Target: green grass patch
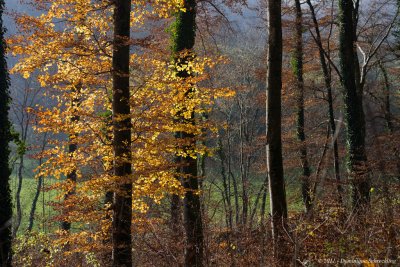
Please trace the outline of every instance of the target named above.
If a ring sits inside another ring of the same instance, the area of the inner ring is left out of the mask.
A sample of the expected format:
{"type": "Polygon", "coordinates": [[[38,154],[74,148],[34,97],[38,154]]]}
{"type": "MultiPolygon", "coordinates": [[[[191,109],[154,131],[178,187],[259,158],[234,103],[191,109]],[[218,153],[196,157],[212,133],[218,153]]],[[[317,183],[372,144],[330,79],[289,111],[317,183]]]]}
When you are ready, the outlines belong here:
{"type": "MultiPolygon", "coordinates": [[[[55,210],[47,203],[55,200],[56,191],[45,191],[41,190],[37,203],[36,207],[34,225],[33,230],[41,232],[48,232],[50,227],[55,227],[50,224],[52,218],[55,214],[55,210]]],[[[28,175],[23,179],[21,192],[20,197],[22,214],[22,218],[20,228],[19,226],[18,234],[23,234],[27,230],[29,223],[29,217],[32,205],[37,188],[38,180],[30,175],[28,175]]],[[[18,185],[18,181],[17,176],[13,175],[11,178],[11,189],[13,197],[13,206],[14,222],[16,219],[16,194],[18,185]]],[[[54,179],[44,178],[44,188],[54,183],[55,181],[54,179]]]]}

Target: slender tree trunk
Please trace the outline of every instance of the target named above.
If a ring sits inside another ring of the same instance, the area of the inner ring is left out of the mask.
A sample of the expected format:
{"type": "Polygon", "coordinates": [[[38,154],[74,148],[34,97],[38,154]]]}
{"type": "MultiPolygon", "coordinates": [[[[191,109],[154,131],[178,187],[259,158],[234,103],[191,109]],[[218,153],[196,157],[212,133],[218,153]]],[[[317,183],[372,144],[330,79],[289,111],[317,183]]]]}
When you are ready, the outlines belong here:
{"type": "Polygon", "coordinates": [[[226,198],[226,211],[225,209],[226,215],[226,220],[227,226],[231,231],[232,229],[232,206],[231,202],[230,191],[228,181],[228,176],[226,172],[225,166],[226,158],[225,154],[223,150],[223,146],[221,138],[219,138],[218,141],[218,154],[221,161],[221,174],[223,181],[223,189],[224,187],[223,196],[225,200],[226,198]]]}
{"type": "MultiPolygon", "coordinates": [[[[385,66],[380,62],[379,63],[379,67],[382,73],[384,80],[384,98],[385,96],[384,103],[384,117],[386,122],[386,126],[389,133],[392,134],[394,133],[394,127],[392,117],[393,117],[391,109],[391,105],[390,96],[391,95],[390,88],[390,84],[389,77],[386,70],[385,66]]],[[[400,182],[400,162],[399,160],[396,164],[397,172],[397,178],[400,182]]],[[[400,160],[399,149],[395,147],[393,152],[395,157],[400,160]]]]}
{"type": "MultiPolygon", "coordinates": [[[[107,111],[109,112],[104,113],[105,126],[104,130],[106,133],[106,138],[107,142],[111,143],[112,141],[112,137],[113,133],[112,128],[113,121],[112,120],[112,111],[107,111]]],[[[110,208],[108,209],[112,209],[113,199],[113,193],[112,191],[108,191],[105,193],[104,204],[110,208]]],[[[114,171],[113,160],[109,158],[108,162],[109,168],[105,169],[105,170],[108,174],[112,175],[114,171]]]]}
{"type": "MultiPolygon", "coordinates": [[[[32,204],[29,217],[29,222],[27,230],[30,231],[32,231],[34,225],[35,215],[37,204],[44,181],[43,176],[39,176],[37,184],[36,190],[32,204]]],[[[47,141],[47,133],[45,133],[43,139],[42,145],[41,148],[41,152],[43,152],[45,148],[47,141]]],[[[42,162],[42,158],[39,159],[39,165],[37,166],[41,166],[42,162]]],[[[43,217],[45,215],[43,210],[43,217]]]]}
{"type": "Polygon", "coordinates": [[[387,130],[391,133],[393,133],[394,129],[392,119],[391,107],[390,100],[390,83],[388,75],[386,70],[384,66],[380,61],[379,63],[379,67],[382,73],[384,80],[384,106],[385,110],[384,111],[384,115],[386,123],[387,130]]]}
{"type": "Polygon", "coordinates": [[[130,98],[129,78],[130,70],[129,64],[130,56],[130,22],[131,0],[114,0],[114,14],[113,18],[114,24],[114,42],[112,62],[113,70],[113,101],[112,106],[114,130],[113,128],[114,140],[113,146],[115,159],[114,164],[114,173],[117,179],[118,191],[114,193],[112,234],[113,238],[113,251],[112,266],[124,266],[128,267],[132,266],[132,235],[131,231],[132,209],[132,196],[131,131],[132,127],[130,117],[130,106],[129,102],[130,98]]]}
{"type": "Polygon", "coordinates": [[[243,110],[243,106],[240,100],[238,100],[238,104],[240,109],[240,119],[239,128],[240,150],[240,174],[242,186],[242,218],[241,222],[242,226],[246,226],[247,222],[248,212],[249,201],[248,190],[248,184],[246,172],[244,149],[244,140],[245,142],[244,131],[243,110]]]}
{"type": "Polygon", "coordinates": [[[362,96],[360,93],[355,69],[357,68],[355,56],[355,49],[353,11],[353,1],[349,0],[339,0],[340,41],[340,47],[339,51],[342,76],[345,116],[347,124],[347,132],[348,154],[349,161],[348,164],[353,186],[352,193],[353,208],[357,211],[364,207],[368,206],[370,201],[370,184],[365,145],[365,121],[362,100],[362,96]]]}
{"type": "Polygon", "coordinates": [[[306,212],[310,212],[311,204],[312,199],[310,193],[311,190],[310,179],[311,172],[309,164],[307,155],[307,151],[305,129],[304,100],[304,90],[303,67],[303,40],[302,31],[303,33],[302,11],[301,7],[300,0],[295,0],[296,18],[296,32],[295,36],[296,42],[295,50],[293,54],[292,63],[292,67],[294,74],[296,78],[296,91],[297,113],[297,123],[296,127],[297,133],[297,137],[300,142],[300,147],[299,151],[302,168],[302,175],[301,179],[302,185],[302,192],[303,202],[305,206],[306,212]]]}
{"type": "Polygon", "coordinates": [[[38,179],[37,185],[33,201],[32,200],[32,204],[29,217],[29,222],[27,230],[30,231],[32,231],[34,225],[35,215],[37,204],[40,194],[43,182],[43,178],[41,175],[38,179]]]}
{"type": "MultiPolygon", "coordinates": [[[[64,196],[64,201],[68,203],[69,200],[71,196],[73,196],[76,192],[76,187],[77,177],[76,168],[69,173],[67,175],[67,180],[69,188],[69,189],[64,196]]],[[[78,94],[80,93],[81,89],[81,84],[76,85],[73,90],[72,88],[72,93],[77,95],[72,97],[74,98],[73,99],[71,103],[71,107],[76,113],[76,108],[79,106],[80,102],[78,94]]],[[[69,152],[71,158],[73,158],[72,154],[76,152],[77,148],[77,144],[75,140],[78,134],[74,133],[69,135],[69,139],[68,154],[69,152]]],[[[66,220],[61,223],[61,229],[65,231],[70,231],[71,227],[71,224],[69,220],[66,220]]],[[[78,115],[74,114],[71,119],[71,124],[73,124],[79,121],[79,119],[80,119],[78,115]]]]}
{"type": "Polygon", "coordinates": [[[9,94],[9,77],[6,59],[5,57],[6,49],[6,45],[4,36],[5,30],[3,23],[4,0],[0,0],[0,265],[3,267],[11,267],[12,257],[11,237],[12,217],[12,200],[10,186],[10,176],[11,172],[9,166],[9,156],[10,152],[9,147],[9,143],[11,139],[10,128],[10,123],[8,118],[10,97],[9,94]]]}
{"type": "Polygon", "coordinates": [[[228,177],[228,184],[229,184],[228,188],[230,189],[230,181],[232,181],[233,191],[234,195],[235,209],[235,225],[237,226],[239,223],[240,212],[239,205],[239,194],[238,190],[237,181],[235,177],[232,172],[232,163],[231,142],[231,138],[230,129],[228,126],[227,133],[227,149],[228,149],[227,153],[228,177]]]}
{"type": "Polygon", "coordinates": [[[261,198],[262,200],[263,193],[265,189],[264,188],[265,184],[263,184],[257,194],[255,199],[254,204],[252,209],[250,209],[250,216],[249,229],[252,229],[252,227],[256,213],[257,213],[257,209],[260,201],[261,198]]]}
{"type": "MultiPolygon", "coordinates": [[[[199,181],[199,188],[202,193],[204,190],[204,179],[206,176],[206,159],[207,155],[202,155],[198,154],[198,176],[200,180],[199,181]]],[[[204,194],[202,194],[201,197],[200,201],[201,205],[201,212],[203,216],[205,215],[206,209],[204,198],[204,194]]],[[[205,143],[202,141],[200,142],[202,146],[205,146],[205,143]]]]}
{"type": "MultiPolygon", "coordinates": [[[[176,194],[171,195],[171,202],[170,211],[171,219],[170,217],[171,228],[173,232],[174,237],[176,241],[180,239],[182,235],[183,234],[181,230],[182,222],[182,204],[183,204],[180,196],[176,194]]],[[[181,164],[181,159],[179,156],[175,156],[175,162],[177,165],[177,169],[178,177],[176,177],[177,180],[181,183],[183,182],[179,176],[179,174],[183,172],[182,171],[180,164],[181,164]]],[[[178,132],[176,133],[175,134],[175,138],[178,139],[180,138],[180,133],[178,132]]],[[[176,122],[179,123],[178,119],[176,122]]]]}
{"type": "Polygon", "coordinates": [[[261,224],[263,225],[264,223],[266,207],[267,198],[268,188],[268,178],[267,176],[264,182],[263,188],[263,192],[261,208],[260,214],[261,220],[261,224]]]}
{"type": "Polygon", "coordinates": [[[19,164],[20,162],[18,169],[18,183],[17,190],[15,198],[16,202],[17,216],[14,229],[13,231],[14,233],[14,237],[15,237],[17,233],[21,223],[22,219],[21,199],[21,195],[23,180],[24,159],[24,153],[21,153],[19,156],[19,164]]]}
{"type": "MultiPolygon", "coordinates": [[[[181,156],[178,160],[182,163],[181,168],[183,185],[186,191],[183,203],[184,223],[186,235],[185,250],[185,267],[203,266],[203,253],[204,247],[203,226],[202,222],[200,198],[198,192],[199,188],[197,160],[189,156],[181,156]]],[[[196,25],[196,0],[184,0],[185,12],[181,11],[176,15],[173,40],[173,51],[175,59],[178,63],[183,65],[190,61],[194,55],[192,51],[195,43],[196,25]],[[180,53],[186,51],[190,54],[182,57],[180,53]]],[[[189,151],[196,146],[195,134],[184,132],[179,132],[177,137],[183,140],[190,140],[190,144],[184,147],[184,150],[189,151]]],[[[182,109],[178,115],[180,122],[195,125],[195,115],[192,110],[190,118],[184,118],[182,109]]],[[[183,79],[190,77],[190,73],[186,70],[181,70],[176,74],[183,79]]],[[[186,98],[190,98],[194,90],[193,88],[186,91],[186,98]]]]}
{"type": "Polygon", "coordinates": [[[268,0],[268,14],[269,18],[268,23],[268,60],[267,83],[267,144],[266,148],[267,162],[267,168],[269,180],[270,202],[272,221],[272,235],[274,243],[274,255],[278,261],[283,259],[286,252],[283,248],[284,244],[284,237],[285,233],[284,228],[287,218],[287,208],[283,167],[282,151],[281,128],[281,101],[282,79],[282,32],[281,9],[281,1],[272,0],[268,0]]]}
{"type": "MultiPolygon", "coordinates": [[[[21,112],[21,116],[19,122],[20,130],[20,134],[16,137],[14,137],[14,141],[17,145],[17,153],[19,157],[19,164],[17,176],[18,176],[18,182],[17,191],[15,197],[17,213],[17,216],[13,233],[13,237],[16,236],[21,224],[22,220],[21,194],[23,185],[24,160],[26,152],[26,144],[29,127],[30,121],[28,116],[25,116],[27,112],[23,109],[21,112]]],[[[27,98],[25,93],[23,102],[22,107],[27,107],[27,98]]]]}
{"type": "Polygon", "coordinates": [[[322,41],[318,22],[313,5],[312,6],[311,0],[307,0],[307,5],[308,3],[310,9],[316,35],[316,41],[319,48],[319,54],[320,62],[324,77],[324,81],[327,92],[328,109],[329,121],[330,127],[332,131],[332,138],[334,158],[334,162],[335,178],[337,182],[337,186],[338,196],[339,203],[342,203],[342,199],[343,189],[341,185],[340,167],[338,145],[335,118],[334,114],[333,99],[332,89],[331,72],[326,61],[322,44],[322,41]]]}
{"type": "MultiPolygon", "coordinates": [[[[107,222],[111,222],[112,220],[113,202],[113,198],[114,194],[112,190],[106,190],[104,197],[104,209],[105,213],[103,221],[107,222]]],[[[102,256],[106,261],[106,263],[110,264],[112,259],[112,226],[107,229],[109,234],[104,235],[102,242],[105,246],[105,248],[102,253],[104,255],[102,256]]],[[[107,143],[112,143],[113,134],[112,119],[112,111],[110,110],[102,114],[104,118],[105,126],[103,130],[105,133],[105,138],[107,143]]],[[[114,172],[114,162],[112,158],[108,158],[106,164],[108,167],[104,169],[105,173],[112,176],[114,172]]]]}

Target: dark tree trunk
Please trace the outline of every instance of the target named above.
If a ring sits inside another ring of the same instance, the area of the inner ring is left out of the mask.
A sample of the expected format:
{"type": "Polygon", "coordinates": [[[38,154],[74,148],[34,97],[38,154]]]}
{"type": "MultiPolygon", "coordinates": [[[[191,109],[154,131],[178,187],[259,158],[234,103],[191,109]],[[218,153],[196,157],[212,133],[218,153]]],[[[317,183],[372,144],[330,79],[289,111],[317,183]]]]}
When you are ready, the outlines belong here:
{"type": "Polygon", "coordinates": [[[9,143],[11,139],[10,128],[10,123],[8,118],[10,97],[9,94],[9,77],[6,59],[5,57],[6,49],[5,38],[4,40],[5,29],[3,23],[4,0],[0,0],[0,265],[3,267],[10,267],[12,259],[12,251],[11,242],[12,238],[11,234],[12,220],[12,200],[10,186],[10,176],[11,172],[9,166],[9,156],[10,152],[9,147],[9,143]]]}
{"type": "Polygon", "coordinates": [[[113,212],[113,223],[112,227],[113,235],[113,253],[112,266],[124,266],[128,267],[132,266],[132,240],[131,236],[132,204],[132,192],[131,139],[131,133],[130,106],[129,101],[130,97],[129,78],[130,70],[129,66],[130,52],[130,22],[131,0],[114,0],[114,42],[112,63],[113,71],[113,101],[112,105],[114,130],[114,140],[113,144],[115,160],[114,163],[114,173],[117,179],[118,190],[114,193],[113,212]]]}
{"type": "Polygon", "coordinates": [[[15,198],[16,204],[17,215],[15,223],[15,226],[13,230],[13,236],[15,237],[19,229],[22,219],[21,199],[21,195],[23,180],[24,159],[24,153],[21,153],[19,156],[18,177],[18,183],[17,190],[15,198]]]}
{"type": "MultiPolygon", "coordinates": [[[[102,114],[104,118],[105,127],[103,129],[105,136],[106,142],[110,144],[112,141],[113,136],[112,117],[112,111],[110,110],[102,114]]],[[[110,190],[105,192],[104,201],[104,209],[105,213],[104,220],[108,222],[112,220],[113,201],[113,197],[114,193],[110,190]]],[[[106,262],[111,263],[112,255],[112,227],[108,229],[109,233],[103,237],[102,243],[107,247],[103,251],[103,258],[106,259],[106,262]]],[[[107,166],[109,166],[103,170],[111,176],[112,176],[114,172],[114,162],[112,158],[106,160],[107,166]]]]}
{"type": "Polygon", "coordinates": [[[379,62],[378,65],[384,79],[384,116],[386,123],[387,130],[392,134],[394,132],[394,128],[392,118],[391,106],[390,101],[390,83],[387,71],[382,62],[379,62]]]}
{"type": "MultiPolygon", "coordinates": [[[[198,189],[198,179],[193,176],[184,180],[183,184],[186,190],[184,201],[184,220],[185,228],[187,239],[185,249],[185,267],[194,266],[203,266],[203,230],[201,214],[200,198],[198,193],[196,192],[198,189]]],[[[193,174],[197,166],[197,162],[190,158],[183,169],[183,174],[193,174]]]]}
{"type": "MultiPolygon", "coordinates": [[[[391,96],[390,87],[390,83],[388,74],[386,69],[384,65],[380,62],[379,63],[379,67],[382,73],[384,80],[384,117],[386,122],[386,126],[389,133],[389,134],[393,134],[394,132],[393,117],[391,109],[391,105],[390,94],[391,96]]],[[[400,160],[396,163],[397,173],[397,178],[400,182],[400,160]]],[[[395,158],[400,159],[399,150],[397,147],[394,147],[393,151],[395,158]]]]}
{"type": "Polygon", "coordinates": [[[261,219],[261,224],[263,225],[264,223],[266,207],[267,198],[268,190],[268,177],[266,177],[265,182],[264,180],[262,200],[261,207],[260,215],[261,219]]]}
{"type": "Polygon", "coordinates": [[[233,224],[232,217],[233,219],[232,212],[232,208],[230,192],[230,186],[228,182],[229,176],[229,174],[227,175],[225,167],[226,157],[223,147],[222,138],[218,138],[218,155],[221,161],[221,174],[223,181],[223,196],[224,202],[226,202],[225,208],[225,212],[226,224],[229,229],[232,230],[233,224]]]}
{"type": "MultiPolygon", "coordinates": [[[[39,176],[37,184],[36,190],[32,204],[29,217],[29,222],[27,230],[30,231],[33,229],[34,222],[35,218],[35,215],[37,204],[40,194],[43,184],[43,176],[39,176]]],[[[45,132],[43,139],[42,145],[41,148],[41,152],[43,152],[45,148],[47,141],[47,135],[45,132]]],[[[40,167],[42,163],[42,158],[40,158],[38,164],[40,167]]],[[[43,211],[43,216],[45,215],[43,211]]]]}
{"type": "MultiPolygon", "coordinates": [[[[186,235],[185,252],[185,261],[184,265],[187,267],[203,266],[203,254],[204,246],[203,229],[201,211],[200,197],[197,192],[199,189],[197,160],[189,156],[182,156],[177,158],[181,166],[182,182],[185,189],[185,195],[183,203],[184,223],[186,235]]],[[[196,25],[196,0],[184,0],[185,12],[181,11],[176,15],[176,19],[174,27],[173,44],[173,51],[175,59],[178,64],[184,64],[191,59],[194,55],[191,50],[193,49],[195,43],[196,25]],[[180,53],[187,50],[190,54],[182,58],[180,53]]],[[[184,132],[177,132],[177,138],[184,140],[190,140],[190,144],[182,149],[189,151],[196,146],[195,134],[184,132]]],[[[195,116],[192,110],[190,118],[184,118],[183,113],[186,110],[181,110],[177,115],[179,122],[195,125],[195,116]]],[[[182,78],[186,78],[190,76],[187,70],[178,71],[177,75],[182,78]]],[[[193,91],[191,88],[185,95],[188,99],[193,91]]]]}
{"type": "Polygon", "coordinates": [[[233,191],[234,195],[235,215],[235,225],[237,226],[239,223],[240,212],[239,205],[239,195],[237,181],[235,176],[233,175],[232,170],[232,157],[231,142],[231,138],[230,129],[228,125],[227,132],[227,147],[228,151],[227,152],[227,157],[228,177],[228,187],[230,191],[230,181],[232,181],[233,191]]]}
{"type": "Polygon", "coordinates": [[[362,208],[368,206],[370,201],[370,185],[365,146],[365,129],[364,114],[362,102],[362,95],[358,85],[359,83],[355,69],[359,67],[355,58],[355,49],[353,12],[353,1],[349,0],[339,0],[339,7],[340,35],[340,47],[339,51],[342,76],[344,103],[344,108],[347,127],[348,159],[348,164],[353,186],[352,195],[353,206],[357,212],[362,208]]]}
{"type": "MultiPolygon", "coordinates": [[[[112,118],[112,111],[108,111],[102,115],[104,115],[105,126],[104,130],[106,134],[106,139],[108,143],[112,142],[113,133],[112,128],[113,123],[112,118]]],[[[110,210],[113,202],[113,192],[108,190],[105,194],[104,204],[106,205],[110,210]]],[[[112,175],[114,171],[113,161],[112,159],[108,159],[108,165],[109,167],[105,170],[108,174],[112,175]]]]}
{"type": "Polygon", "coordinates": [[[295,36],[296,44],[295,49],[292,60],[292,67],[296,80],[296,91],[297,113],[297,123],[296,127],[297,133],[297,137],[300,142],[300,150],[299,150],[302,167],[302,175],[301,179],[302,185],[302,193],[303,201],[307,213],[311,209],[311,201],[312,201],[310,193],[311,190],[310,179],[311,172],[309,164],[307,155],[307,151],[305,129],[304,100],[304,90],[303,67],[303,38],[302,34],[303,30],[302,13],[301,5],[299,0],[295,0],[296,20],[296,32],[295,36]]]}
{"type": "Polygon", "coordinates": [[[268,24],[268,60],[267,83],[267,144],[266,148],[268,177],[269,179],[270,203],[272,220],[272,233],[274,244],[274,253],[277,260],[284,258],[284,251],[283,247],[284,242],[283,238],[285,234],[283,227],[287,219],[287,208],[283,167],[282,151],[281,128],[281,101],[282,79],[282,31],[281,8],[281,1],[272,0],[268,0],[268,13],[269,17],[268,24]]]}
{"type": "Polygon", "coordinates": [[[310,9],[316,35],[316,41],[319,48],[319,54],[320,62],[324,77],[325,86],[327,90],[327,94],[329,122],[332,134],[333,149],[334,157],[334,162],[335,178],[337,182],[338,197],[339,203],[342,203],[342,197],[343,189],[341,185],[340,168],[339,156],[338,145],[335,120],[333,102],[331,72],[326,61],[323,48],[319,25],[315,12],[314,8],[310,0],[307,0],[307,5],[308,3],[310,9]]]}
{"type": "Polygon", "coordinates": [[[180,196],[174,193],[171,197],[171,228],[173,232],[173,233],[177,238],[181,238],[182,233],[181,229],[182,217],[182,202],[180,196]]]}
{"type": "MultiPolygon", "coordinates": [[[[19,122],[20,133],[13,136],[14,142],[17,146],[17,152],[19,159],[19,165],[17,174],[18,180],[17,191],[15,196],[17,217],[15,223],[14,222],[13,237],[16,236],[21,224],[22,220],[21,194],[23,185],[24,163],[25,156],[26,152],[26,144],[29,128],[30,121],[29,116],[26,116],[26,112],[24,108],[21,111],[19,122]]],[[[27,102],[27,96],[25,93],[23,101],[22,107],[26,107],[28,103],[27,102]]]]}
{"type": "Polygon", "coordinates": [[[248,181],[246,172],[245,159],[244,160],[245,155],[244,148],[245,144],[244,143],[245,139],[244,134],[244,125],[243,116],[244,118],[243,111],[243,106],[239,99],[238,104],[238,105],[240,109],[240,113],[239,118],[240,118],[239,127],[240,150],[240,175],[242,186],[242,196],[241,194],[242,202],[242,213],[241,224],[244,228],[246,226],[247,222],[249,202],[248,189],[248,181]]]}
{"type": "MultiPolygon", "coordinates": [[[[69,184],[69,189],[64,196],[64,201],[68,204],[69,198],[76,193],[76,187],[77,177],[76,168],[67,174],[67,181],[69,184]]],[[[81,90],[81,86],[79,83],[72,91],[72,93],[77,95],[73,97],[71,104],[72,109],[75,114],[76,110],[80,103],[79,96],[78,96],[81,90]]],[[[71,159],[74,158],[72,154],[76,152],[77,148],[77,144],[75,140],[78,134],[74,133],[69,135],[69,142],[68,151],[71,159]]],[[[71,224],[69,220],[66,220],[61,223],[61,229],[65,231],[70,231],[71,227],[71,224]]],[[[77,123],[80,119],[78,115],[74,114],[71,119],[71,124],[77,123]]]]}
{"type": "Polygon", "coordinates": [[[43,178],[41,175],[38,179],[36,190],[32,204],[29,217],[29,222],[27,230],[30,231],[32,231],[34,225],[35,215],[37,204],[40,194],[43,182],[43,178]]]}

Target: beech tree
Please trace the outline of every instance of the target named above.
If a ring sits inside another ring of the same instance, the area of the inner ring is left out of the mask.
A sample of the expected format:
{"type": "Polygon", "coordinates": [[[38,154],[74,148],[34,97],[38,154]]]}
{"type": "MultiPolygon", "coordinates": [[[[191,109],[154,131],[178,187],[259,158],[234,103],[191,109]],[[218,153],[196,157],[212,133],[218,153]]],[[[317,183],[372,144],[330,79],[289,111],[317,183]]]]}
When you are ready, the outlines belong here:
{"type": "MultiPolygon", "coordinates": [[[[66,194],[64,196],[64,201],[68,203],[70,196],[75,194],[76,188],[77,176],[76,169],[72,169],[67,175],[68,187],[66,194]]],[[[76,110],[79,105],[79,96],[81,84],[78,83],[77,85],[73,85],[72,93],[73,97],[71,104],[72,114],[75,114],[76,110]]],[[[75,153],[77,149],[77,145],[74,139],[78,138],[76,133],[71,133],[69,136],[68,154],[69,152],[72,158],[73,153],[75,153]]],[[[71,230],[71,223],[68,221],[63,221],[61,224],[61,229],[67,231],[71,230]]],[[[73,115],[70,121],[71,125],[75,123],[79,120],[79,115],[73,115]]]]}
{"type": "Polygon", "coordinates": [[[296,25],[295,36],[295,49],[292,58],[292,67],[296,80],[296,90],[297,114],[297,122],[296,127],[297,137],[301,144],[299,150],[302,169],[302,174],[301,178],[303,202],[308,213],[311,207],[311,199],[310,192],[311,188],[310,183],[310,178],[311,172],[307,155],[307,151],[305,129],[304,100],[304,90],[303,67],[303,18],[300,0],[295,0],[296,25]]]}
{"type": "Polygon", "coordinates": [[[113,145],[115,160],[114,172],[116,177],[121,179],[117,181],[119,191],[115,192],[113,206],[113,266],[132,266],[132,242],[131,238],[132,202],[132,184],[131,177],[132,173],[131,158],[131,133],[130,108],[129,66],[130,56],[129,46],[130,36],[130,24],[131,0],[118,0],[114,2],[114,40],[112,64],[113,70],[113,103],[112,107],[113,115],[114,136],[113,145]]]}
{"type": "MultiPolygon", "coordinates": [[[[185,266],[203,266],[203,255],[204,245],[200,198],[198,191],[199,190],[197,158],[193,156],[191,151],[195,151],[196,143],[195,134],[181,131],[176,134],[177,138],[187,143],[183,146],[183,156],[178,156],[177,163],[181,166],[179,173],[182,177],[182,183],[185,190],[185,194],[183,203],[184,223],[186,235],[185,254],[185,266]]],[[[182,82],[188,82],[184,80],[192,75],[188,66],[195,55],[193,49],[195,44],[196,30],[196,0],[183,0],[184,11],[179,11],[176,16],[176,19],[173,30],[173,41],[172,48],[177,66],[177,76],[183,78],[182,82]]],[[[195,125],[195,113],[189,106],[185,105],[184,101],[193,97],[195,93],[195,89],[191,87],[184,93],[183,105],[177,114],[177,120],[182,123],[186,124],[195,125]]]]}
{"type": "Polygon", "coordinates": [[[10,188],[10,178],[11,172],[9,166],[9,154],[10,156],[9,143],[11,140],[10,127],[10,123],[8,118],[10,97],[9,90],[10,81],[8,71],[6,59],[6,51],[7,47],[5,41],[5,29],[3,23],[3,14],[5,6],[4,0],[0,0],[0,156],[0,234],[0,265],[6,267],[11,266],[12,255],[11,240],[12,242],[11,232],[12,222],[11,224],[12,216],[12,200],[10,188]]]}
{"type": "Polygon", "coordinates": [[[370,198],[370,180],[367,161],[367,157],[365,147],[365,118],[363,108],[362,94],[357,86],[360,80],[357,80],[356,69],[359,71],[356,61],[357,51],[356,53],[355,35],[354,10],[353,1],[349,0],[339,0],[340,39],[339,50],[341,73],[343,88],[344,106],[344,110],[347,127],[348,160],[348,164],[353,186],[352,193],[352,199],[354,208],[358,210],[363,207],[369,204],[370,198]]]}
{"type": "Polygon", "coordinates": [[[283,168],[282,151],[281,126],[281,102],[282,80],[282,30],[281,7],[281,1],[268,0],[268,59],[267,82],[267,143],[266,147],[267,157],[267,169],[269,181],[270,205],[272,220],[272,234],[274,241],[274,246],[275,256],[280,260],[283,256],[282,246],[285,233],[283,228],[286,222],[287,216],[287,208],[283,168]]]}

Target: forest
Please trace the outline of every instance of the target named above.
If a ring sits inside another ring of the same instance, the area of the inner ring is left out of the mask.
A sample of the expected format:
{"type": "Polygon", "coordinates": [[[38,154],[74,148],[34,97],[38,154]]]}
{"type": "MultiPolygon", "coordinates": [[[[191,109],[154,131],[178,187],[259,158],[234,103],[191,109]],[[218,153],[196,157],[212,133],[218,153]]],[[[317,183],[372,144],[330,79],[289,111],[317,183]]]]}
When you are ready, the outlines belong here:
{"type": "Polygon", "coordinates": [[[0,267],[49,266],[114,266],[174,266],[195,267],[218,266],[242,267],[253,266],[400,266],[400,0],[0,0],[0,267]]]}

